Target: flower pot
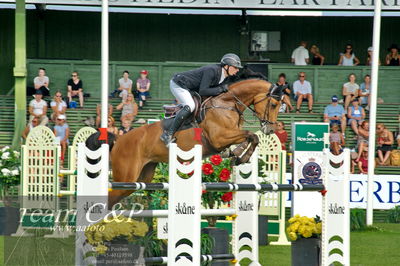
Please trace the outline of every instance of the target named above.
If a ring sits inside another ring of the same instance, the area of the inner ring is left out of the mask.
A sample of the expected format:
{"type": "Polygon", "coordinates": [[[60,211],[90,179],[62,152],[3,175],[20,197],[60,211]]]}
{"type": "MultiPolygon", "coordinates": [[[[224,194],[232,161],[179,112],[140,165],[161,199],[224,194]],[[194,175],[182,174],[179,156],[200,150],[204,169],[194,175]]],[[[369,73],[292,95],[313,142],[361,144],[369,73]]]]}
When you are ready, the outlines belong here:
{"type": "MultiPolygon", "coordinates": [[[[228,232],[224,229],[213,227],[206,227],[201,230],[202,234],[207,234],[214,239],[215,244],[211,252],[211,254],[229,254],[229,236],[228,232]]],[[[218,261],[214,262],[210,262],[212,263],[209,265],[216,266],[228,266],[230,265],[228,261],[218,261]]],[[[201,254],[204,255],[210,255],[208,254],[201,254]]]]}
{"type": "Polygon", "coordinates": [[[321,250],[321,240],[317,238],[300,238],[293,242],[291,246],[292,256],[292,266],[319,266],[321,262],[320,254],[321,250]]]}
{"type": "Polygon", "coordinates": [[[108,248],[105,254],[100,254],[102,255],[97,256],[97,261],[96,266],[145,266],[143,254],[144,252],[144,248],[138,245],[134,244],[129,244],[118,241],[117,243],[111,242],[105,244],[108,248]]]}

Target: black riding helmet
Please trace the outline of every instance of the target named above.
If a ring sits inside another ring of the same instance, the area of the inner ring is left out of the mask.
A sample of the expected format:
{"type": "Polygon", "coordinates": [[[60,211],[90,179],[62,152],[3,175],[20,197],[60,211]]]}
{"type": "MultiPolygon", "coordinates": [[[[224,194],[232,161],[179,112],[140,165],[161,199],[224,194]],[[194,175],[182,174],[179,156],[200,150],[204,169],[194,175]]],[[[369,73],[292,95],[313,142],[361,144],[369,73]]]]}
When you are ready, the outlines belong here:
{"type": "Polygon", "coordinates": [[[223,56],[220,62],[223,66],[225,65],[234,67],[239,68],[243,68],[241,64],[241,61],[238,55],[232,53],[228,53],[223,56]]]}

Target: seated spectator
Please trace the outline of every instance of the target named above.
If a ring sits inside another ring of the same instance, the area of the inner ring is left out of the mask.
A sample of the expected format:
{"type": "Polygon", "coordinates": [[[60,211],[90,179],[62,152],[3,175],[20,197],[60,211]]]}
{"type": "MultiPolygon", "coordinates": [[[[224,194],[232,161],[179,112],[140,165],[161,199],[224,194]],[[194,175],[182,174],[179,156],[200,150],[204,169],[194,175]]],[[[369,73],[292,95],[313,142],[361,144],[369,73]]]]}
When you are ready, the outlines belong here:
{"type": "MultiPolygon", "coordinates": [[[[102,106],[101,104],[97,104],[96,109],[97,116],[96,117],[96,128],[99,128],[100,127],[101,119],[101,110],[102,106]]],[[[108,110],[108,116],[112,116],[113,112],[113,108],[112,104],[109,104],[108,107],[109,107],[108,110]]]]}
{"type": "Polygon", "coordinates": [[[330,146],[331,152],[336,155],[338,155],[341,153],[343,148],[345,144],[345,141],[343,135],[338,131],[339,127],[338,124],[333,124],[331,128],[331,131],[329,136],[330,146]]]}
{"type": "Polygon", "coordinates": [[[312,113],[313,103],[312,88],[310,82],[307,81],[305,72],[300,72],[298,78],[299,76],[299,80],[296,80],[293,84],[293,90],[295,95],[294,98],[296,101],[296,113],[300,113],[300,107],[303,101],[308,101],[308,109],[309,113],[312,113]]]}
{"type": "Polygon", "coordinates": [[[121,77],[119,80],[119,84],[118,91],[120,92],[118,96],[122,98],[122,101],[125,101],[129,93],[132,93],[132,88],[133,82],[129,77],[129,73],[126,69],[123,73],[122,79],[121,77]]]}
{"type": "Polygon", "coordinates": [[[146,97],[149,95],[149,91],[151,83],[149,79],[147,78],[148,74],[148,71],[146,70],[142,70],[140,73],[140,78],[137,79],[137,83],[136,84],[138,93],[139,103],[139,109],[142,109],[146,101],[146,97]]]}
{"type": "Polygon", "coordinates": [[[308,43],[304,41],[300,41],[300,46],[298,47],[292,52],[291,61],[295,65],[307,65],[309,62],[309,54],[307,48],[306,50],[307,44],[308,43]]]}
{"type": "Polygon", "coordinates": [[[323,65],[324,63],[325,58],[320,53],[319,49],[316,45],[312,45],[310,49],[310,52],[312,56],[312,65],[323,65]]]}
{"type": "Polygon", "coordinates": [[[362,151],[361,156],[358,160],[358,167],[360,171],[360,174],[368,174],[368,147],[364,147],[362,151]]]}
{"type": "Polygon", "coordinates": [[[134,121],[134,120],[138,113],[138,107],[135,101],[132,93],[130,93],[127,98],[126,100],[119,104],[116,108],[118,110],[122,110],[121,118],[121,122],[127,120],[131,122],[134,121]]]}
{"type": "Polygon", "coordinates": [[[360,104],[361,105],[367,105],[366,110],[369,110],[370,106],[370,102],[371,84],[371,80],[370,75],[365,75],[364,80],[364,82],[360,84],[359,94],[360,104]]]}
{"type": "Polygon", "coordinates": [[[37,118],[39,122],[39,124],[44,126],[47,125],[48,121],[47,112],[47,103],[46,101],[42,99],[43,95],[41,90],[37,90],[34,95],[35,99],[31,100],[29,106],[29,113],[30,115],[29,122],[32,122],[33,118],[37,118]]]}
{"type": "Polygon", "coordinates": [[[108,124],[107,131],[117,136],[118,134],[118,130],[116,126],[115,125],[115,121],[113,117],[111,116],[109,116],[108,119],[108,124]]]}
{"type": "Polygon", "coordinates": [[[83,108],[84,97],[83,96],[83,82],[79,78],[78,72],[74,71],[71,76],[72,78],[68,80],[67,86],[68,90],[68,96],[69,102],[72,102],[72,98],[75,97],[79,97],[79,99],[80,107],[83,108]]]}
{"type": "Polygon", "coordinates": [[[56,137],[59,141],[61,146],[61,165],[63,165],[66,151],[69,143],[69,138],[70,130],[68,125],[66,122],[66,116],[62,114],[61,114],[57,116],[56,125],[55,125],[53,130],[56,137]]]}
{"type": "Polygon", "coordinates": [[[362,125],[358,128],[357,143],[358,155],[356,161],[361,157],[361,154],[365,147],[368,147],[369,143],[369,122],[364,120],[361,124],[362,125]]]}
{"type": "Polygon", "coordinates": [[[50,106],[53,111],[52,115],[51,116],[51,120],[54,122],[56,122],[57,117],[62,114],[65,115],[67,107],[67,105],[64,100],[63,102],[61,91],[57,91],[54,96],[53,101],[51,101],[50,106]]]}
{"type": "Polygon", "coordinates": [[[356,77],[353,73],[348,76],[348,78],[349,82],[345,83],[342,88],[342,94],[344,97],[344,107],[346,111],[348,107],[353,100],[359,96],[359,85],[354,81],[356,81],[356,77]]]}
{"type": "Polygon", "coordinates": [[[129,120],[124,120],[122,123],[122,125],[119,130],[119,135],[121,136],[127,133],[131,130],[133,129],[132,126],[131,121],[129,120]]]}
{"type": "Polygon", "coordinates": [[[283,102],[285,105],[285,111],[288,113],[294,110],[290,100],[290,92],[291,94],[290,86],[288,82],[286,82],[286,76],[284,73],[280,73],[282,74],[279,74],[278,80],[276,83],[277,86],[282,89],[283,93],[284,93],[283,102]]]}
{"type": "MultiPolygon", "coordinates": [[[[367,57],[366,66],[371,66],[372,64],[372,59],[373,47],[369,47],[367,51],[367,57]]],[[[381,65],[381,61],[379,60],[378,64],[381,65]]]]}
{"type": "Polygon", "coordinates": [[[338,104],[338,98],[335,94],[331,99],[332,103],[329,105],[325,107],[324,114],[324,122],[329,122],[331,127],[336,124],[341,126],[341,130],[342,134],[345,134],[346,122],[346,120],[345,111],[342,105],[338,104]]]}
{"type": "Polygon", "coordinates": [[[38,76],[34,78],[34,91],[30,93],[30,95],[34,95],[37,90],[41,90],[42,91],[42,95],[47,96],[51,95],[50,94],[49,84],[50,84],[49,78],[46,75],[46,70],[43,68],[39,68],[38,72],[38,76]]]}
{"type": "Polygon", "coordinates": [[[358,126],[362,126],[361,125],[365,118],[365,113],[364,109],[360,106],[359,105],[359,101],[358,99],[354,99],[352,102],[352,106],[349,107],[347,113],[348,119],[348,126],[349,124],[357,136],[358,134],[358,126]]]}
{"type": "Polygon", "coordinates": [[[388,48],[389,54],[388,53],[385,60],[386,64],[386,65],[391,66],[400,66],[400,60],[399,49],[397,45],[398,44],[392,44],[391,47],[388,48]]]}
{"type": "Polygon", "coordinates": [[[378,123],[376,127],[377,138],[377,142],[378,162],[379,165],[387,165],[390,157],[390,154],[393,148],[392,147],[394,141],[392,132],[391,132],[387,129],[383,123],[378,123]]]}
{"type": "MultiPolygon", "coordinates": [[[[399,127],[399,131],[396,139],[397,141],[397,149],[400,149],[400,129],[399,127]]],[[[399,123],[400,121],[400,114],[399,116],[399,123]]]]}
{"type": "Polygon", "coordinates": [[[353,51],[353,47],[351,44],[347,44],[345,50],[343,54],[340,54],[340,58],[338,64],[338,65],[345,66],[355,66],[359,64],[360,62],[358,58],[355,55],[353,51]]]}
{"type": "Polygon", "coordinates": [[[30,131],[31,130],[39,124],[39,119],[36,117],[34,117],[31,122],[28,123],[24,130],[22,134],[22,138],[25,139],[26,139],[30,131]]]}
{"type": "Polygon", "coordinates": [[[285,126],[283,121],[278,121],[276,125],[277,127],[275,132],[274,132],[277,137],[278,137],[280,141],[282,146],[282,150],[286,150],[286,143],[288,139],[288,135],[284,127],[285,126]]]}

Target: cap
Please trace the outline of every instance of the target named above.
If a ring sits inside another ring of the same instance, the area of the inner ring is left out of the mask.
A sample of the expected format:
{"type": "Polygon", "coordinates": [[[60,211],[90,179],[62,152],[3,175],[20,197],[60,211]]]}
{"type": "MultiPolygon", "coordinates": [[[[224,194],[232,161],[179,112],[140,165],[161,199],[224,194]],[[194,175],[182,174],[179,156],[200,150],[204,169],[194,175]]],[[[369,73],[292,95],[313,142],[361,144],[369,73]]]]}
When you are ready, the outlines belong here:
{"type": "Polygon", "coordinates": [[[61,115],[58,115],[57,119],[64,120],[66,119],[66,116],[63,114],[59,114],[61,115]]]}
{"type": "Polygon", "coordinates": [[[373,47],[371,46],[370,46],[367,51],[373,51],[373,47]]]}
{"type": "Polygon", "coordinates": [[[144,70],[140,71],[140,74],[144,74],[147,75],[148,73],[148,71],[147,70],[144,70]]]}
{"type": "Polygon", "coordinates": [[[43,95],[43,93],[39,88],[37,91],[36,89],[35,95],[43,95]]]}
{"type": "Polygon", "coordinates": [[[338,102],[338,98],[335,94],[333,97],[332,95],[331,101],[334,102],[338,102]]]}

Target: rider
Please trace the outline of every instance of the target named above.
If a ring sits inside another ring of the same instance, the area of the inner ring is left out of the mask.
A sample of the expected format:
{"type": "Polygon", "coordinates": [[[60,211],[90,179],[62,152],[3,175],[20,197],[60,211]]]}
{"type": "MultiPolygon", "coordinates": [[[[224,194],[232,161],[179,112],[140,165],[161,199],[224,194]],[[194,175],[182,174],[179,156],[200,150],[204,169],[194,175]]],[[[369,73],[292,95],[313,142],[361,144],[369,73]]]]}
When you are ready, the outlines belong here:
{"type": "Polygon", "coordinates": [[[220,64],[215,64],[204,66],[200,68],[180,73],[174,75],[170,82],[170,88],[172,93],[178,101],[179,103],[183,105],[182,109],[177,113],[172,124],[171,128],[163,132],[160,138],[168,147],[173,140],[173,136],[185,120],[187,118],[191,115],[195,108],[195,104],[190,92],[188,91],[195,91],[201,96],[215,96],[228,91],[227,84],[221,85],[226,77],[236,75],[240,68],[242,68],[241,61],[239,57],[235,54],[229,53],[222,57],[220,64]]]}

